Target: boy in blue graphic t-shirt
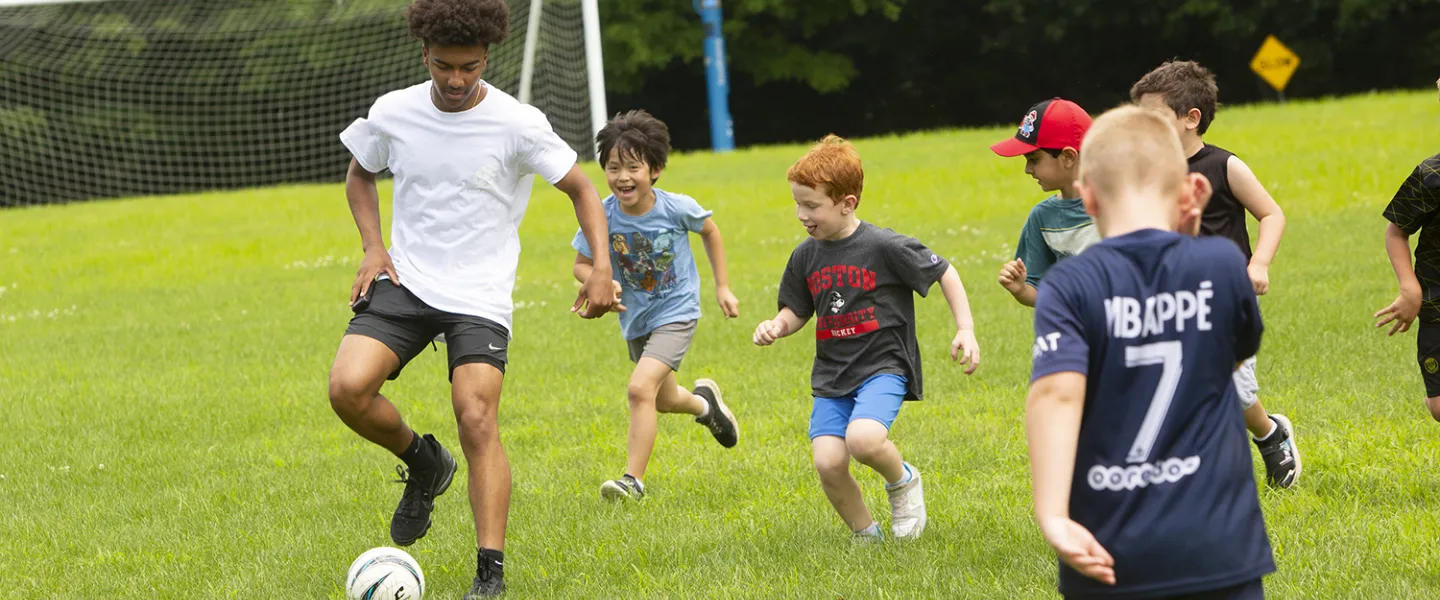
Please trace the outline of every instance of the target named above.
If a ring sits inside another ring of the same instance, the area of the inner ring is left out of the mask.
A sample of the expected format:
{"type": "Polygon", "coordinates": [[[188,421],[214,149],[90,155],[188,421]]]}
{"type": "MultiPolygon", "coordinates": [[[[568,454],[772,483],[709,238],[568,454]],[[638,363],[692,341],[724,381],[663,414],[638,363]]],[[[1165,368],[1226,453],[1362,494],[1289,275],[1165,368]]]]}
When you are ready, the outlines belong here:
{"type": "MultiPolygon", "coordinates": [[[[666,164],[670,141],[667,125],[644,111],[632,111],[614,117],[597,135],[598,157],[613,195],[603,201],[609,226],[608,251],[621,304],[620,325],[635,366],[628,387],[630,418],[626,472],[618,479],[604,481],[600,494],[607,499],[641,499],[645,493],[643,479],[656,441],[658,412],[692,414],[725,448],[736,446],[739,430],[734,416],[724,403],[717,383],[708,379],[697,379],[693,392],[677,384],[675,378],[695,332],[700,315],[700,283],[697,268],[689,246],[689,233],[699,233],[710,259],[721,309],[727,318],[738,317],[738,301],[729,288],[722,238],[709,210],[703,209],[693,198],[652,187],[666,164]]],[[[578,252],[573,273],[583,283],[593,268],[594,251],[579,232],[571,244],[578,252]]]]}

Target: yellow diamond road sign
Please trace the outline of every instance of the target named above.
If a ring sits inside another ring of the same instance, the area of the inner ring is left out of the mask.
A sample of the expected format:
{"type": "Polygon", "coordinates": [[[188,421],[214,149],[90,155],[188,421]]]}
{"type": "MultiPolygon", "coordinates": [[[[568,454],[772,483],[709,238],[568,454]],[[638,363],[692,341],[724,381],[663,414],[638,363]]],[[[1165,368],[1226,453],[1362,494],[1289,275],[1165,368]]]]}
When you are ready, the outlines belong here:
{"type": "Polygon", "coordinates": [[[1300,58],[1271,34],[1265,40],[1250,63],[1252,70],[1278,91],[1283,91],[1291,77],[1299,66],[1300,58]]]}

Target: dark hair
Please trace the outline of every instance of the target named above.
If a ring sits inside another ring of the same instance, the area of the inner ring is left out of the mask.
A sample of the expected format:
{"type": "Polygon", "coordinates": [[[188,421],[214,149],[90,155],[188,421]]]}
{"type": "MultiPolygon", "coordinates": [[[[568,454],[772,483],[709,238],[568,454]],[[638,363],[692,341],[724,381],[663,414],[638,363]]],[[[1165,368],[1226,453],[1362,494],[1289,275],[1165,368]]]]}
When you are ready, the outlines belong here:
{"type": "Polygon", "coordinates": [[[1062,153],[1063,153],[1063,149],[1039,148],[1041,150],[1052,156],[1054,158],[1059,158],[1062,153]]]}
{"type": "Polygon", "coordinates": [[[509,8],[504,0],[414,0],[405,11],[410,34],[419,39],[427,46],[443,46],[464,47],[480,45],[487,47],[503,42],[509,36],[509,8]]]}
{"type": "MultiPolygon", "coordinates": [[[[632,156],[640,158],[652,169],[664,169],[670,149],[670,136],[667,125],[644,110],[634,110],[618,114],[603,126],[596,136],[598,159],[602,166],[610,160],[611,152],[615,152],[617,158],[632,156]]],[[[652,184],[659,178],[652,179],[652,184]]]]}
{"type": "Polygon", "coordinates": [[[1179,116],[1183,116],[1192,109],[1199,109],[1201,114],[1197,132],[1203,136],[1214,119],[1218,104],[1218,87],[1213,73],[1195,61],[1168,61],[1145,75],[1131,87],[1130,94],[1132,101],[1138,102],[1141,96],[1152,93],[1160,94],[1164,97],[1167,105],[1179,116]]]}

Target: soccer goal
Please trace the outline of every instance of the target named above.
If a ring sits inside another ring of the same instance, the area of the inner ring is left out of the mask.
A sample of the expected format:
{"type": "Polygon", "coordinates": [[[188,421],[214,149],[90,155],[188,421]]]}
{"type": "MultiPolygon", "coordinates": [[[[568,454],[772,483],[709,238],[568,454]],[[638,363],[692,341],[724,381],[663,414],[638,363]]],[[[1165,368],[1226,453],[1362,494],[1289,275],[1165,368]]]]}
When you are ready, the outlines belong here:
{"type": "MultiPolygon", "coordinates": [[[[341,180],[349,158],[337,134],[385,92],[426,80],[417,42],[408,37],[403,15],[407,0],[0,0],[0,207],[289,183],[341,180]]],[[[511,39],[493,49],[485,77],[491,84],[543,110],[558,133],[583,157],[593,157],[593,136],[606,117],[596,0],[511,0],[511,39]]]]}

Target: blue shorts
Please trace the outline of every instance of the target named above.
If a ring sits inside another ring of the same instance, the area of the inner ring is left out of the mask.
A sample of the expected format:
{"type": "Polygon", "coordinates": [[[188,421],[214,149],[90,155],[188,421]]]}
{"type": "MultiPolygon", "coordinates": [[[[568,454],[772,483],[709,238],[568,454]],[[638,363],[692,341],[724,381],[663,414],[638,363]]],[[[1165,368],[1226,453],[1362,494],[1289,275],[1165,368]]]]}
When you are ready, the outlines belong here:
{"type": "Polygon", "coordinates": [[[849,424],[858,419],[871,419],[884,425],[888,430],[896,418],[907,393],[907,378],[893,374],[881,374],[868,379],[858,388],[846,396],[835,398],[815,397],[809,431],[810,439],[826,435],[844,438],[849,424]]]}

